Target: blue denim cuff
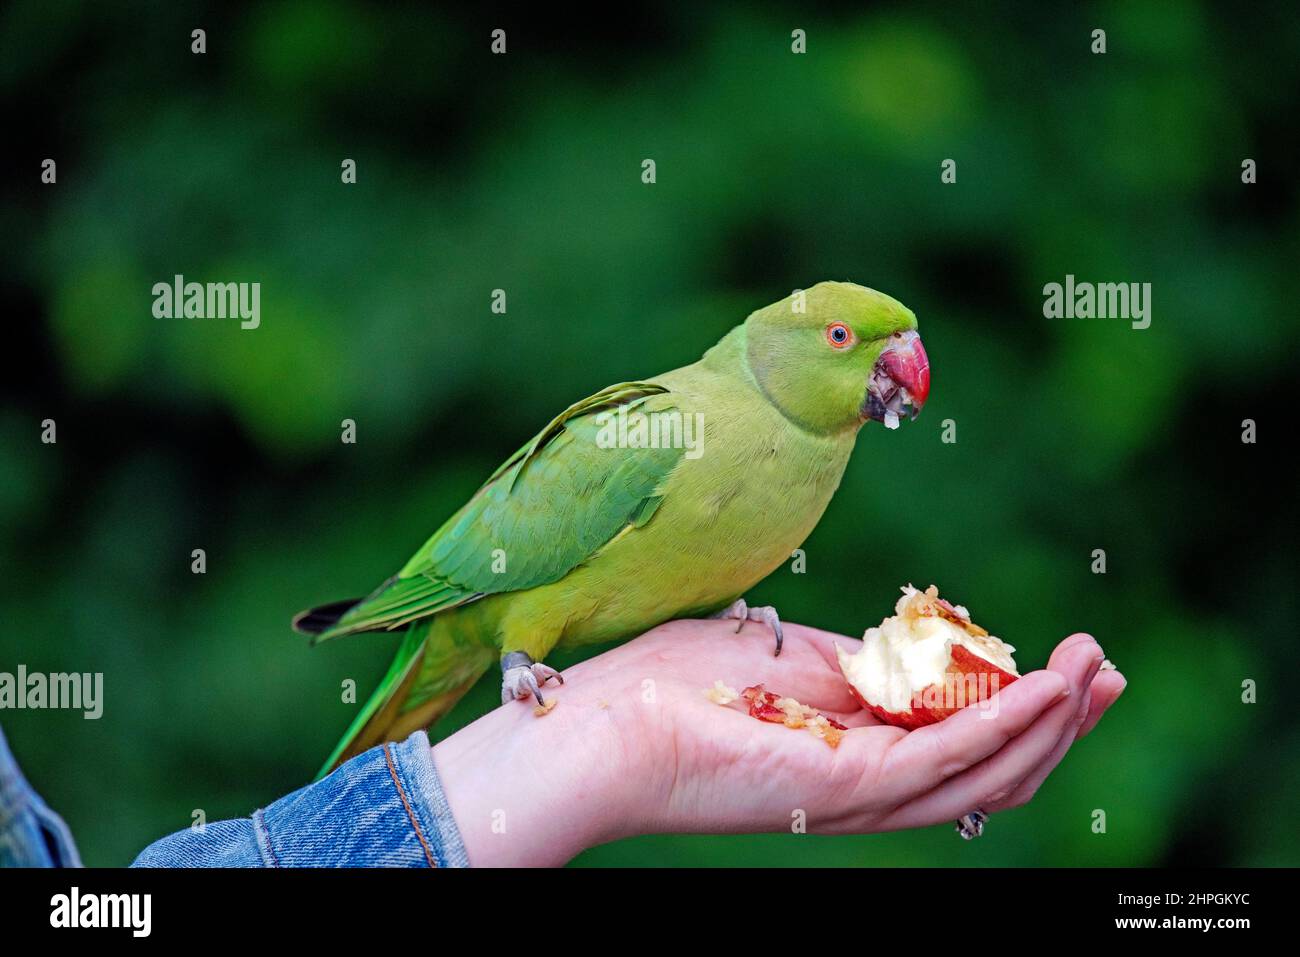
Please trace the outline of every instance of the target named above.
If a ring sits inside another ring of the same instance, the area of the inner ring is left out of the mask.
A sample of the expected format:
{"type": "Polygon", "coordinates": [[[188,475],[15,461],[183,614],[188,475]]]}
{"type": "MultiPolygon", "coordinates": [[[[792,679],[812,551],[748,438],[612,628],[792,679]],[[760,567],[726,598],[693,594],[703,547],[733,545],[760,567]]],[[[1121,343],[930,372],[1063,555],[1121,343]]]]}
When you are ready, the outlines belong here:
{"type": "Polygon", "coordinates": [[[434,845],[438,848],[437,858],[441,867],[470,867],[467,853],[444,791],[433,757],[432,747],[425,731],[421,730],[391,748],[399,776],[404,780],[407,792],[418,797],[410,803],[424,831],[434,835],[434,845]]]}
{"type": "Polygon", "coordinates": [[[418,731],[405,740],[376,747],[345,763],[323,780],[285,797],[253,815],[258,847],[266,866],[404,866],[431,867],[468,866],[467,855],[445,799],[426,732],[418,731]]]}
{"type": "Polygon", "coordinates": [[[468,867],[467,855],[438,778],[427,733],[419,730],[402,742],[382,745],[351,759],[322,780],[291,793],[245,819],[208,824],[201,832],[186,831],[167,837],[146,849],[134,863],[141,866],[389,867],[468,867]]]}
{"type": "Polygon", "coordinates": [[[81,863],[69,829],[60,817],[47,806],[26,780],[9,750],[2,731],[0,731],[0,867],[80,867],[81,863]]]}

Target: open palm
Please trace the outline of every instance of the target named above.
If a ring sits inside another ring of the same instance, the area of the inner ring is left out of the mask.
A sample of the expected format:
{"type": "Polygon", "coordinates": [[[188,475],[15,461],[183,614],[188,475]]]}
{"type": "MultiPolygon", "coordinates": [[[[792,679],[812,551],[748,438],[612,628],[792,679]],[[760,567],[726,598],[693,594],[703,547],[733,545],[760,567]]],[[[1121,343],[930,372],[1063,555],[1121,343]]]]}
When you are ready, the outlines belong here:
{"type": "Polygon", "coordinates": [[[1089,635],[1073,634],[1057,647],[1046,670],[1032,672],[998,692],[991,707],[969,707],[939,723],[909,733],[879,723],[857,707],[836,664],[835,643],[856,651],[858,640],[786,623],[784,651],[774,658],[772,632],[764,625],[714,621],[674,621],[564,671],[565,684],[546,688],[556,707],[539,718],[530,701],[509,701],[436,744],[433,755],[472,864],[561,864],[593,844],[642,833],[750,833],[803,827],[814,833],[866,833],[950,822],[977,809],[992,812],[1026,803],[1076,739],[1087,733],[1124,689],[1118,671],[1099,671],[1103,652],[1089,635]],[[809,733],[753,719],[739,706],[720,707],[701,693],[719,680],[736,689],[756,684],[809,705],[848,726],[836,749],[809,733]]]}
{"type": "Polygon", "coordinates": [[[786,625],[784,653],[773,656],[771,631],[751,622],[736,634],[734,622],[678,621],[659,627],[629,643],[568,670],[558,711],[579,722],[603,713],[615,734],[605,739],[608,759],[635,765],[626,800],[639,809],[648,829],[682,832],[752,832],[790,829],[793,815],[804,814],[809,831],[825,833],[874,832],[949,822],[977,808],[990,812],[1025,804],[1074,742],[1088,732],[1125,687],[1118,671],[1098,671],[1104,654],[1090,635],[1074,634],[1059,644],[1045,670],[1030,673],[1000,692],[994,709],[968,708],[942,722],[910,733],[881,724],[857,707],[837,666],[835,643],[856,651],[859,641],[806,627],[786,625]],[[736,688],[757,684],[816,708],[850,727],[835,750],[811,734],[755,720],[739,705],[721,707],[701,694],[717,680],[736,688]]]}

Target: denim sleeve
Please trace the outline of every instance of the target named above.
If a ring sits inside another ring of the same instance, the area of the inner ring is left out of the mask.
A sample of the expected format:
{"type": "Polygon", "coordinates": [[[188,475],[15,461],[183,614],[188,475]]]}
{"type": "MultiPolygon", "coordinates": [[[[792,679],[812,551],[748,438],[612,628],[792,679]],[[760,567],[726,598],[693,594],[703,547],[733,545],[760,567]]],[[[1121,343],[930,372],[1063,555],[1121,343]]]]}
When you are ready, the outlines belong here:
{"type": "Polygon", "coordinates": [[[80,867],[81,863],[70,832],[61,818],[47,806],[26,780],[9,750],[3,733],[0,729],[0,867],[80,867]]]}
{"type": "Polygon", "coordinates": [[[359,867],[363,866],[450,867],[468,866],[467,854],[441,787],[426,732],[418,731],[402,742],[374,748],[343,764],[326,778],[298,790],[243,819],[217,822],[178,832],[153,843],[140,854],[132,866],[163,867],[359,867]]]}

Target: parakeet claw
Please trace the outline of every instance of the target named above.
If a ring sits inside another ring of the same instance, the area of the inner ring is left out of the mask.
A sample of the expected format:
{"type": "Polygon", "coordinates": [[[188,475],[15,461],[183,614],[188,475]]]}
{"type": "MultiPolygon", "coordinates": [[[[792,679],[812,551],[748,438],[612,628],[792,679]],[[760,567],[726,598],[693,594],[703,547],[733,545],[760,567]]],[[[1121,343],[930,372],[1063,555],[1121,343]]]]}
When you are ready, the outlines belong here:
{"type": "Polygon", "coordinates": [[[565,681],[559,672],[540,662],[533,662],[530,656],[523,652],[512,652],[502,657],[501,664],[503,673],[502,694],[502,703],[534,697],[539,705],[546,705],[540,687],[554,677],[561,685],[565,681]]]}
{"type": "Polygon", "coordinates": [[[959,818],[955,826],[956,831],[965,841],[981,836],[989,818],[987,813],[977,809],[959,818]]]}
{"type": "Polygon", "coordinates": [[[783,644],[783,635],[781,623],[775,608],[771,606],[749,607],[743,598],[735,601],[731,606],[710,617],[717,619],[738,619],[739,623],[736,628],[736,633],[740,631],[746,621],[760,621],[769,625],[774,632],[776,641],[775,655],[779,657],[783,644]]]}

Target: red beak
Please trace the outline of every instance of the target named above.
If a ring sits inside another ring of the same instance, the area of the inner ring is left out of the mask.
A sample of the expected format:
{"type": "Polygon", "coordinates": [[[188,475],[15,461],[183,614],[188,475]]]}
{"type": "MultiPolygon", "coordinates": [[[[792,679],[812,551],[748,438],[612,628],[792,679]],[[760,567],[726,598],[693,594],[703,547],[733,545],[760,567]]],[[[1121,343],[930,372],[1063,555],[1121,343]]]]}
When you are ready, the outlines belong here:
{"type": "Polygon", "coordinates": [[[926,402],[930,387],[930,374],[928,358],[919,336],[915,331],[901,333],[901,339],[895,340],[882,352],[878,360],[890,377],[898,384],[905,388],[912,398],[914,407],[918,409],[926,402]]]}

